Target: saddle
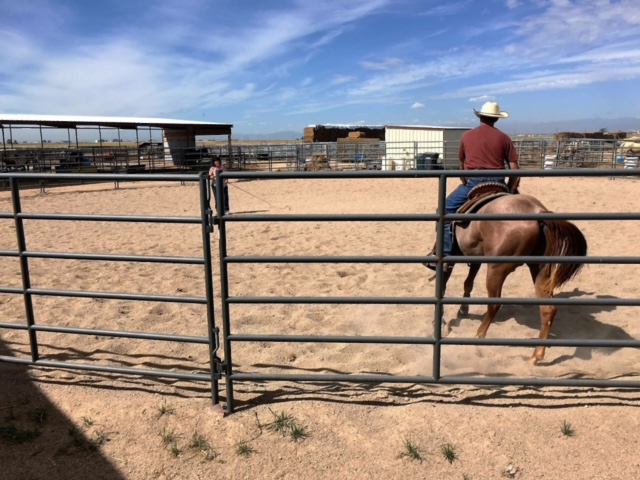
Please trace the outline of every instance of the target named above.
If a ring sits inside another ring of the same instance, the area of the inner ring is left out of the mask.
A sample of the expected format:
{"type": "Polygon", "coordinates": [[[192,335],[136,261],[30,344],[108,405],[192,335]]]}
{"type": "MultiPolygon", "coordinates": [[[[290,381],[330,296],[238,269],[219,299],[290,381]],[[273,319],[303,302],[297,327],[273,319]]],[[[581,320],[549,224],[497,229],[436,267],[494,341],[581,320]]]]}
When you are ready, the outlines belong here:
{"type": "MultiPolygon", "coordinates": [[[[487,182],[476,185],[469,192],[467,202],[460,207],[456,213],[474,213],[480,210],[484,206],[499,197],[511,194],[508,187],[505,184],[497,182],[487,182]]],[[[456,233],[457,228],[467,228],[471,220],[453,221],[451,225],[451,233],[454,249],[458,248],[457,244],[456,233]]]]}
{"type": "Polygon", "coordinates": [[[472,188],[467,196],[468,200],[458,209],[456,213],[473,213],[480,209],[479,208],[495,198],[508,194],[509,194],[508,188],[505,184],[497,182],[485,182],[477,185],[472,188]]]}
{"type": "MultiPolygon", "coordinates": [[[[468,199],[455,213],[476,213],[480,208],[499,197],[511,194],[507,185],[497,182],[486,182],[477,185],[472,188],[468,195],[468,199]]],[[[456,228],[465,228],[469,225],[470,221],[453,221],[451,225],[450,234],[452,238],[453,254],[460,253],[456,238],[456,228]]],[[[436,250],[436,243],[428,255],[434,255],[436,250]]],[[[431,266],[425,264],[429,268],[434,269],[432,264],[431,266]]]]}
{"type": "MultiPolygon", "coordinates": [[[[476,185],[469,192],[467,202],[462,205],[455,213],[475,213],[483,206],[495,199],[502,196],[510,194],[508,187],[504,184],[497,182],[487,182],[476,185]]],[[[467,222],[454,222],[457,223],[469,223],[467,222]]]]}

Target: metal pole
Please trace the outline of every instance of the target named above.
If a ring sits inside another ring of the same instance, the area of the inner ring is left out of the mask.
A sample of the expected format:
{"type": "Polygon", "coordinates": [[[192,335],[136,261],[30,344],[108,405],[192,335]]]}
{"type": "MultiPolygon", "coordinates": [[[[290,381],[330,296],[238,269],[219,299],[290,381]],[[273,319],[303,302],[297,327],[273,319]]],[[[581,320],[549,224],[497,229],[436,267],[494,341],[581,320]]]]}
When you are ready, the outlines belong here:
{"type": "Polygon", "coordinates": [[[215,324],[214,307],[214,298],[213,277],[209,222],[210,209],[208,203],[208,183],[205,171],[200,176],[199,184],[200,192],[200,201],[202,224],[202,228],[204,263],[205,286],[209,350],[212,402],[215,406],[219,404],[219,391],[217,365],[221,364],[217,355],[217,351],[219,340],[218,329],[215,324]]]}
{"type": "Polygon", "coordinates": [[[34,362],[38,361],[39,357],[36,331],[32,328],[35,324],[35,318],[33,308],[32,295],[27,291],[31,288],[29,271],[28,258],[25,254],[27,250],[25,236],[23,221],[19,216],[21,212],[21,206],[18,182],[18,178],[10,177],[10,184],[17,240],[22,281],[23,296],[27,323],[29,328],[28,333],[29,337],[32,361],[34,362]]]}
{"type": "Polygon", "coordinates": [[[217,216],[219,220],[218,227],[221,294],[223,331],[223,339],[226,369],[226,379],[227,413],[233,413],[234,409],[232,373],[232,357],[231,342],[229,338],[231,334],[229,308],[228,268],[225,260],[227,256],[226,237],[226,223],[224,215],[224,197],[223,192],[224,184],[223,173],[217,175],[215,179],[216,191],[216,206],[217,216]]]}
{"type": "Polygon", "coordinates": [[[443,260],[444,240],[444,220],[446,200],[446,191],[447,177],[444,175],[440,175],[439,180],[437,213],[440,217],[437,222],[436,235],[436,255],[439,259],[436,265],[435,294],[436,302],[434,306],[434,316],[433,333],[435,341],[433,348],[433,359],[432,376],[437,381],[440,377],[441,355],[442,323],[444,306],[442,300],[444,295],[443,290],[443,286],[444,264],[443,260]]]}

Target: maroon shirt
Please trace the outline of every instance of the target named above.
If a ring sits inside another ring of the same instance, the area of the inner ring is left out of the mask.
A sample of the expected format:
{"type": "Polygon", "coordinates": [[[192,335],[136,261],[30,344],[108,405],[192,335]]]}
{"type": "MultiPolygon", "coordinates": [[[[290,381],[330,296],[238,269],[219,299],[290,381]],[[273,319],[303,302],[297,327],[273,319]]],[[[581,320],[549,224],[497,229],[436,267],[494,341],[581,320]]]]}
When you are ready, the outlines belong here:
{"type": "Polygon", "coordinates": [[[481,125],[469,131],[465,132],[462,136],[459,151],[459,157],[460,161],[464,161],[464,170],[481,169],[505,169],[504,161],[518,163],[518,154],[509,136],[494,127],[482,123],[481,125]]]}

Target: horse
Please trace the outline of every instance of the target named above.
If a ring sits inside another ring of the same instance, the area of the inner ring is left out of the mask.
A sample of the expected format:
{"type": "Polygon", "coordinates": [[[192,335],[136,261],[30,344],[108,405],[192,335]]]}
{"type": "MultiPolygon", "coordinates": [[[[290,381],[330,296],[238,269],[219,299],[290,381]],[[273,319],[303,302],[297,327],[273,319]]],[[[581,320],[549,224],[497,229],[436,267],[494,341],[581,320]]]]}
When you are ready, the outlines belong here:
{"type": "MultiPolygon", "coordinates": [[[[587,242],[581,231],[570,221],[552,220],[472,220],[466,224],[453,224],[457,246],[464,256],[587,256],[587,242]]],[[[576,276],[583,265],[582,263],[527,263],[535,289],[538,298],[552,298],[555,290],[576,276]]],[[[507,194],[498,197],[480,207],[474,215],[490,214],[551,213],[541,202],[532,196],[524,194],[507,194]]],[[[514,262],[510,263],[487,263],[486,284],[488,298],[500,298],[506,277],[524,263],[514,262]]],[[[554,305],[540,305],[540,339],[548,339],[557,310],[554,305]]],[[[476,338],[484,338],[501,305],[493,304],[488,306],[476,334],[476,338]]],[[[470,263],[467,277],[464,282],[464,297],[470,297],[481,263],[470,263]]],[[[545,346],[537,346],[529,361],[534,365],[543,360],[545,352],[545,346]]],[[[445,270],[443,285],[444,290],[453,268],[453,264],[449,264],[445,270]]],[[[468,305],[461,305],[458,316],[468,315],[468,305]]]]}

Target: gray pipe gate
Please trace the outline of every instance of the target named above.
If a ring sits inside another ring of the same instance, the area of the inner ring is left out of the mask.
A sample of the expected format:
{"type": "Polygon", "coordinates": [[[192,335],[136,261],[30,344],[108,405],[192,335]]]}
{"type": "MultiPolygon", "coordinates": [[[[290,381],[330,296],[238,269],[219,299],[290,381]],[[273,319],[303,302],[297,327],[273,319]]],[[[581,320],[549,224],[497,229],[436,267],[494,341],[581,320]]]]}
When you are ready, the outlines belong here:
{"type": "MultiPolygon", "coordinates": [[[[56,368],[71,368],[104,372],[185,379],[210,382],[213,404],[220,403],[218,382],[224,378],[226,390],[226,411],[234,412],[234,382],[264,381],[442,384],[601,387],[640,387],[640,381],[581,379],[480,377],[444,376],[440,374],[442,345],[533,346],[568,346],[640,348],[640,340],[571,339],[443,338],[440,326],[445,305],[482,304],[517,305],[541,305],[640,306],[640,299],[517,298],[447,297],[442,294],[442,276],[444,263],[507,263],[516,260],[521,263],[640,264],[640,256],[536,257],[485,257],[443,256],[443,220],[466,220],[469,214],[444,214],[447,177],[459,177],[460,171],[430,171],[270,172],[224,172],[216,179],[218,196],[222,195],[223,179],[332,179],[429,178],[439,177],[437,214],[243,214],[225,215],[223,211],[217,212],[219,221],[208,208],[208,181],[205,175],[58,175],[62,177],[109,181],[174,181],[199,183],[201,217],[142,217],[107,215],[75,215],[23,213],[20,206],[19,181],[26,179],[51,179],[52,175],[30,174],[0,174],[0,178],[10,178],[14,213],[0,213],[0,218],[14,218],[19,248],[17,252],[0,251],[0,256],[20,257],[23,288],[0,287],[0,293],[23,294],[26,314],[26,325],[0,323],[0,328],[16,328],[28,330],[31,344],[31,360],[3,356],[0,361],[56,368]],[[435,256],[228,256],[226,230],[228,222],[274,222],[302,222],[369,221],[436,222],[437,247],[435,256]],[[234,297],[229,295],[228,266],[235,263],[421,263],[427,261],[437,262],[434,296],[408,297],[234,297]],[[434,305],[434,331],[431,337],[373,336],[334,336],[233,334],[230,306],[236,304],[355,304],[434,305]],[[232,345],[236,342],[370,343],[380,344],[433,345],[432,376],[418,376],[334,374],[281,374],[233,373],[232,345]],[[24,219],[198,223],[202,225],[203,258],[188,258],[31,252],[27,250],[22,225],[24,219]],[[199,264],[204,266],[205,298],[33,289],[29,281],[28,258],[47,258],[199,264]],[[208,337],[194,337],[45,326],[35,324],[31,302],[32,295],[51,295],[115,299],[169,301],[206,304],[208,337]],[[95,335],[208,344],[210,359],[209,374],[182,374],[166,371],[74,364],[39,359],[36,335],[38,331],[95,335]],[[214,223],[219,227],[220,290],[224,359],[218,357],[218,331],[213,313],[214,299],[210,239],[214,223]]],[[[553,177],[563,176],[638,177],[638,170],[571,169],[565,170],[467,171],[465,177],[488,176],[553,177]]],[[[504,219],[622,220],[627,221],[640,220],[640,212],[627,213],[563,213],[482,215],[485,220],[504,219]]],[[[222,199],[218,198],[217,205],[222,209],[222,199]]]]}
{"type": "Polygon", "coordinates": [[[76,369],[90,371],[202,381],[210,383],[213,402],[219,403],[218,380],[220,376],[219,366],[221,362],[217,356],[218,342],[218,331],[214,321],[214,306],[210,236],[212,229],[212,219],[208,204],[208,179],[203,175],[155,175],[79,174],[0,174],[0,179],[8,179],[10,184],[13,213],[0,212],[0,219],[15,219],[18,251],[0,251],[0,257],[19,257],[22,282],[22,288],[0,286],[0,293],[22,295],[24,300],[26,324],[0,323],[0,328],[24,330],[28,331],[31,354],[31,359],[0,355],[0,361],[44,367],[76,369]],[[72,181],[104,182],[113,181],[117,189],[122,182],[147,181],[160,181],[199,182],[201,217],[179,217],[75,214],[49,213],[27,213],[22,211],[19,186],[21,181],[33,184],[33,180],[50,182],[57,180],[62,183],[72,181]],[[39,252],[27,250],[23,220],[56,220],[196,224],[202,225],[202,242],[203,254],[202,258],[137,255],[39,252]],[[28,258],[106,261],[139,262],[192,265],[203,265],[204,274],[205,297],[198,297],[62,290],[31,288],[28,258]],[[36,324],[32,296],[53,296],[165,302],[206,305],[207,337],[203,337],[124,331],[90,329],[43,325],[36,324]],[[209,348],[210,366],[208,374],[192,374],[157,370],[104,366],[55,361],[41,359],[38,350],[37,331],[67,334],[90,335],[199,344],[207,344],[209,348]]]}

